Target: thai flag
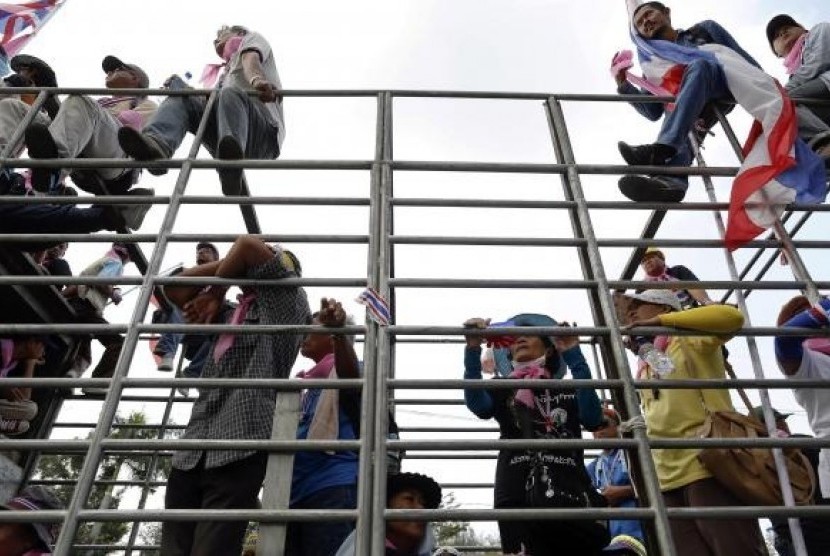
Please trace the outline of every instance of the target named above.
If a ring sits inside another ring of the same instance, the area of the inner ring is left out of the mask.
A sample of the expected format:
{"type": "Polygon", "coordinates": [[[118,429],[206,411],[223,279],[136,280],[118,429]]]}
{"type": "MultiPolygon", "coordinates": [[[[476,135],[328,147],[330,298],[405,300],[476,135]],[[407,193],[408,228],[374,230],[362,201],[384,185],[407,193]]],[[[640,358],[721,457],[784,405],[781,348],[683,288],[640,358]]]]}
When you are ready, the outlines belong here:
{"type": "Polygon", "coordinates": [[[20,52],[37,31],[45,22],[61,5],[60,0],[40,0],[18,3],[0,3],[0,29],[2,33],[0,37],[0,44],[8,56],[13,56],[20,52]]]}
{"type": "Polygon", "coordinates": [[[385,326],[389,325],[391,321],[391,312],[388,304],[377,291],[372,288],[366,288],[355,300],[366,307],[368,316],[380,325],[385,326]]]}
{"type": "Polygon", "coordinates": [[[737,53],[722,45],[710,44],[695,48],[684,47],[668,41],[642,39],[632,25],[633,10],[641,3],[637,0],[627,0],[631,37],[637,48],[640,64],[647,81],[674,94],[678,91],[685,65],[696,59],[707,59],[719,64],[724,72],[728,87],[736,102],[756,119],[744,147],[744,161],[733,183],[725,241],[730,250],[737,249],[773,225],[788,203],[819,203],[826,199],[826,177],[823,161],[798,138],[796,117],[793,103],[776,80],[749,63],[737,53]]]}

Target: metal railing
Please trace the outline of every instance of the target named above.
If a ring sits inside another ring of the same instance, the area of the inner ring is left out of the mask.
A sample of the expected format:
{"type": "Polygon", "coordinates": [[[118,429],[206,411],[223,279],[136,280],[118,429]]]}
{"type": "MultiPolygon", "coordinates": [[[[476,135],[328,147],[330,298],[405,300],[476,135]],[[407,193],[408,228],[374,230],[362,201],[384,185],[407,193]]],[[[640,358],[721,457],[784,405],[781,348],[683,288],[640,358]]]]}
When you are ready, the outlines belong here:
{"type": "MultiPolygon", "coordinates": [[[[237,236],[216,230],[199,235],[172,232],[182,204],[228,204],[241,206],[247,231],[287,243],[360,244],[367,248],[366,276],[347,278],[303,278],[285,281],[285,285],[320,287],[374,287],[395,307],[396,291],[415,288],[562,289],[586,290],[594,326],[533,329],[544,334],[579,334],[594,347],[596,378],[579,384],[609,391],[624,419],[640,416],[637,388],[750,388],[759,390],[769,429],[774,430],[767,389],[827,388],[826,381],[764,378],[755,337],[781,335],[778,328],[747,326],[736,335],[746,337],[755,379],[637,381],[633,378],[609,292],[644,285],[632,278],[640,255],[647,246],[723,249],[721,240],[655,237],[668,211],[711,212],[722,235],[720,212],[728,206],[716,199],[711,178],[735,176],[736,167],[706,167],[701,157],[696,168],[659,168],[661,174],[703,176],[710,202],[670,203],[623,203],[585,200],[583,176],[654,172],[657,168],[577,163],[562,103],[644,101],[643,97],[531,93],[416,91],[283,91],[283,97],[373,97],[377,106],[374,158],[365,160],[248,160],[233,162],[196,158],[208,121],[203,118],[186,158],[143,163],[113,159],[31,160],[11,159],[27,125],[49,94],[112,94],[112,89],[42,89],[28,115],[0,155],[2,166],[145,167],[179,169],[171,195],[147,198],[117,197],[95,199],[98,204],[154,203],[168,207],[157,233],[113,234],[8,234],[0,236],[0,246],[19,241],[56,239],[75,242],[131,241],[156,243],[142,277],[113,279],[39,276],[0,276],[0,284],[130,284],[142,286],[128,323],[108,325],[0,324],[0,334],[40,332],[120,332],[127,336],[112,379],[4,379],[6,385],[45,388],[109,386],[97,422],[57,422],[55,427],[88,429],[88,440],[4,439],[4,449],[37,454],[86,454],[78,478],[67,482],[28,477],[33,484],[74,484],[74,494],[66,510],[43,512],[2,512],[4,521],[38,522],[58,518],[64,523],[54,553],[63,556],[74,550],[129,553],[154,548],[137,540],[140,523],[202,519],[280,523],[338,517],[357,520],[357,554],[383,554],[385,520],[392,518],[438,521],[641,518],[648,522],[650,551],[667,556],[675,554],[668,519],[830,516],[830,507],[795,507],[789,497],[786,507],[666,508],[649,449],[733,445],[761,447],[830,447],[830,439],[768,438],[738,440],[650,439],[642,428],[633,430],[633,438],[609,440],[556,440],[556,447],[595,450],[612,446],[630,450],[641,507],[634,509],[447,509],[411,511],[385,509],[386,449],[405,449],[410,459],[493,459],[493,450],[550,447],[549,441],[475,439],[387,440],[387,406],[458,406],[461,399],[396,398],[396,392],[508,387],[494,382],[451,379],[400,379],[395,372],[397,343],[451,343],[465,331],[459,327],[367,323],[342,330],[364,336],[365,376],[338,382],[277,379],[249,382],[229,379],[132,379],[128,374],[137,345],[149,335],[175,331],[254,334],[306,334],[320,327],[300,326],[145,325],[144,321],[153,289],[163,285],[224,283],[218,279],[158,276],[166,249],[171,242],[232,241],[237,236]],[[154,469],[175,450],[207,449],[249,448],[281,454],[304,450],[359,450],[358,509],[349,511],[266,509],[225,511],[147,509],[151,490],[165,484],[152,478],[154,469]],[[167,438],[166,433],[184,424],[171,422],[176,404],[190,404],[194,398],[176,396],[176,387],[241,387],[294,391],[310,387],[361,388],[363,393],[361,437],[356,441],[230,440],[195,441],[167,438]],[[549,164],[395,160],[393,153],[394,100],[400,98],[480,99],[541,102],[548,125],[554,156],[549,164]],[[583,279],[416,279],[395,277],[395,247],[403,245],[570,247],[576,249],[583,279]],[[367,198],[253,197],[184,196],[193,170],[225,167],[283,170],[369,171],[370,189],[367,198]],[[571,226],[572,237],[438,237],[395,234],[394,218],[397,207],[565,210],[571,226]],[[395,172],[532,173],[560,177],[565,200],[415,199],[394,196],[395,172]],[[255,211],[258,205],[369,207],[369,229],[366,235],[307,234],[287,236],[259,229],[255,211]],[[126,426],[114,422],[120,401],[158,402],[163,405],[159,422],[141,426],[156,431],[156,440],[109,439],[112,430],[126,426]],[[606,210],[653,211],[640,239],[598,238],[593,223],[593,213],[606,210]],[[105,457],[122,454],[152,457],[150,475],[136,480],[97,480],[98,467],[105,457]],[[138,509],[87,510],[85,504],[94,485],[139,486],[138,509]],[[82,522],[131,521],[130,533],[121,545],[78,545],[74,537],[82,522]],[[600,248],[632,248],[632,254],[620,280],[609,279],[600,248]],[[162,390],[163,395],[131,394],[137,388],[162,390]]],[[[774,235],[748,243],[759,250],[742,270],[724,249],[730,279],[698,282],[648,283],[654,288],[705,287],[729,290],[746,316],[746,297],[754,290],[824,289],[830,282],[814,281],[794,250],[830,248],[830,240],[792,240],[811,214],[829,211],[828,206],[792,205],[789,214],[804,213],[788,233],[781,225],[774,235]],[[800,269],[797,281],[763,281],[772,263],[767,262],[752,280],[744,280],[768,248],[775,253],[784,247],[800,269]]],[[[488,427],[402,427],[402,433],[494,432],[488,427]]],[[[216,101],[212,90],[170,91],[164,89],[121,92],[157,95],[201,94],[208,97],[206,115],[216,101]]],[[[83,203],[87,198],[4,198],[0,203],[83,203]]],[[[446,488],[491,488],[491,482],[443,483],[446,488]]],[[[790,520],[799,555],[805,555],[797,520],[790,520]]],[[[532,381],[533,386],[573,386],[569,380],[532,381]]],[[[725,116],[720,123],[733,145],[738,144],[725,116]]],[[[643,328],[644,334],[666,333],[664,328],[643,328]]],[[[509,388],[532,385],[530,381],[511,381],[509,388]]],[[[69,399],[86,402],[87,397],[72,395],[69,399]]],[[[804,330],[786,330],[785,334],[804,334],[804,330]]],[[[254,279],[234,283],[263,284],[254,279]]]]}

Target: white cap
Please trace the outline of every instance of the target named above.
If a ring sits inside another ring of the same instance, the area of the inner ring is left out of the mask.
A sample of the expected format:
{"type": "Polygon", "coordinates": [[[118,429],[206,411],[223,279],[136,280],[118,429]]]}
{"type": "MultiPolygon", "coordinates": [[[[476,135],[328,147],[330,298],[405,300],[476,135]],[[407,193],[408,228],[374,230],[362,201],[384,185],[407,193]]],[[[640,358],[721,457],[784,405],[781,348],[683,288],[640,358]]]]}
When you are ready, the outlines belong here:
{"type": "Polygon", "coordinates": [[[666,289],[652,289],[637,293],[625,293],[624,296],[649,303],[668,306],[677,311],[681,311],[681,304],[676,294],[670,290],[666,289]]]}

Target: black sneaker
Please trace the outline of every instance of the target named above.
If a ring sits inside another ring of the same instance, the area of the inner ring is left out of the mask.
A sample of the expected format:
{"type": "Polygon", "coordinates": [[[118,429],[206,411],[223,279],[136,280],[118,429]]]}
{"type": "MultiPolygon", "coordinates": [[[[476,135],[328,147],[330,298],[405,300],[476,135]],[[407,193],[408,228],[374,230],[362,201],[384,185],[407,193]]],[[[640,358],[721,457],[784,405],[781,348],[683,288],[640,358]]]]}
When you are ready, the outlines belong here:
{"type": "MultiPolygon", "coordinates": [[[[243,173],[241,168],[234,168],[232,169],[219,169],[218,171],[223,194],[227,196],[231,196],[240,195],[242,188],[242,179],[243,173]]],[[[216,158],[222,160],[241,160],[244,156],[242,149],[237,140],[233,137],[229,135],[221,138],[217,147],[217,154],[216,158]]]]}
{"type": "Polygon", "coordinates": [[[618,183],[620,191],[629,199],[636,202],[681,202],[685,196],[688,185],[660,176],[653,176],[630,175],[621,177],[618,183]]]}
{"type": "MultiPolygon", "coordinates": [[[[156,139],[127,126],[118,129],[118,140],[121,147],[126,154],[138,161],[150,161],[162,159],[166,159],[170,157],[156,139]]],[[[157,176],[163,175],[167,173],[167,168],[147,168],[152,175],[157,176]]]]}
{"type": "MultiPolygon", "coordinates": [[[[47,125],[40,123],[32,123],[25,129],[25,142],[31,159],[55,159],[59,158],[58,150],[53,137],[47,125]]],[[[58,188],[60,181],[60,169],[54,168],[32,168],[31,173],[32,187],[37,191],[46,193],[58,188]]]]}
{"type": "Polygon", "coordinates": [[[629,145],[621,140],[618,144],[618,148],[623,158],[629,165],[642,166],[665,166],[668,162],[676,153],[676,148],[658,143],[635,146],[629,145]]]}

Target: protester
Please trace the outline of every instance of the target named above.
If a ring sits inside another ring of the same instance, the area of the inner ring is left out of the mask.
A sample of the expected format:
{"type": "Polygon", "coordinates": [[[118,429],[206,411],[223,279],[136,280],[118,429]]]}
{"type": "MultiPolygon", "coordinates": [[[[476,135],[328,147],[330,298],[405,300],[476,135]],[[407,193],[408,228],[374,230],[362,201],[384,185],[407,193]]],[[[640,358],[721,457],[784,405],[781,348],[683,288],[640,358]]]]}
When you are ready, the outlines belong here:
{"type": "MultiPolygon", "coordinates": [[[[225,62],[214,109],[210,116],[204,138],[205,146],[214,158],[225,160],[256,159],[272,159],[278,157],[285,132],[282,103],[279,93],[281,85],[271,47],[263,36],[240,26],[220,28],[214,43],[215,51],[225,62]]],[[[147,126],[140,131],[127,127],[119,129],[119,140],[125,152],[137,160],[145,161],[170,158],[181,143],[187,131],[195,133],[203,115],[206,101],[204,97],[188,95],[168,97],[147,126]]],[[[227,195],[239,195],[242,185],[242,168],[218,170],[223,193],[227,195]]],[[[164,170],[150,169],[151,173],[164,173],[164,170]]]]}
{"type": "MultiPolygon", "coordinates": [[[[679,300],[672,292],[665,290],[647,290],[641,293],[625,295],[629,304],[625,309],[618,304],[618,318],[626,327],[653,326],[671,327],[699,331],[698,336],[659,336],[655,338],[633,337],[628,344],[632,351],[645,359],[639,362],[638,379],[660,378],[665,380],[696,379],[724,379],[726,375],[722,346],[744,323],[743,315],[736,308],[726,305],[710,305],[681,311],[679,300]],[[653,348],[669,359],[671,364],[667,369],[648,356],[653,348]]],[[[648,436],[653,439],[695,438],[709,411],[734,411],[728,389],[640,389],[648,436]]],[[[712,476],[698,459],[699,449],[651,449],[666,507],[727,506],[740,506],[741,502],[712,476]]],[[[670,519],[671,531],[679,556],[735,556],[766,555],[766,549],[756,520],[719,518],[715,519],[670,519]]]]}
{"type": "MultiPolygon", "coordinates": [[[[47,249],[43,260],[41,264],[44,269],[51,275],[56,276],[73,276],[71,268],[68,262],[64,257],[69,245],[66,241],[47,249]]],[[[64,286],[62,285],[55,286],[61,291],[64,286]]]]}
{"type": "MultiPolygon", "coordinates": [[[[63,294],[76,314],[77,322],[85,324],[110,324],[102,315],[109,300],[118,305],[122,299],[120,287],[110,285],[70,285],[63,290],[63,294]]],[[[73,365],[66,375],[71,378],[80,377],[91,364],[91,342],[92,336],[103,345],[105,350],[92,373],[92,378],[112,378],[124,341],[123,335],[115,333],[99,333],[82,337],[73,365]]],[[[125,243],[114,242],[109,251],[82,271],[79,276],[90,276],[108,278],[117,278],[123,275],[124,266],[130,262],[129,251],[125,243]]],[[[82,390],[86,395],[104,395],[109,388],[87,387],[82,390]]]]}
{"type": "MultiPolygon", "coordinates": [[[[160,358],[156,369],[160,371],[172,371],[177,350],[184,337],[183,332],[162,333],[153,351],[154,355],[160,358]]],[[[207,242],[201,242],[196,245],[196,266],[220,260],[219,252],[214,244],[207,242]]],[[[174,306],[157,310],[154,316],[154,322],[162,322],[168,324],[180,324],[184,322],[181,311],[174,306]]],[[[210,341],[209,337],[203,336],[197,336],[199,346],[195,346],[195,352],[199,352],[203,345],[210,341]]],[[[197,375],[201,375],[201,364],[197,375]]]]}
{"type": "MultiPolygon", "coordinates": [[[[386,504],[387,509],[413,510],[437,509],[441,501],[441,487],[431,477],[418,473],[404,472],[387,475],[386,504]]],[[[432,556],[436,544],[433,531],[429,523],[424,521],[397,521],[386,519],[385,556],[432,556]]],[[[334,556],[356,556],[356,532],[353,531],[345,540],[334,556]]]]}
{"type": "MultiPolygon", "coordinates": [[[[609,449],[605,447],[598,458],[587,464],[587,471],[593,485],[603,496],[610,507],[632,508],[637,507],[636,495],[629,475],[625,452],[619,448],[609,449]]],[[[618,428],[620,421],[620,416],[615,410],[608,408],[603,408],[603,424],[592,433],[595,439],[613,439],[619,437],[618,428]]],[[[642,542],[644,535],[639,521],[635,520],[611,519],[609,523],[609,533],[612,538],[622,535],[627,535],[635,538],[642,542]]]]}
{"type": "MultiPolygon", "coordinates": [[[[581,439],[581,426],[593,431],[603,423],[599,398],[592,388],[570,388],[464,389],[466,407],[481,419],[495,418],[499,426],[501,439],[550,439],[553,446],[557,439],[581,439]]],[[[605,501],[595,490],[585,469],[582,449],[551,449],[544,450],[500,450],[496,468],[494,502],[496,508],[605,506],[605,501]],[[540,481],[539,488],[547,477],[546,491],[553,497],[542,502],[536,498],[537,489],[526,490],[526,486],[540,481]]],[[[591,378],[591,373],[580,349],[578,336],[521,335],[515,338],[498,338],[499,345],[509,344],[509,350],[502,348],[495,350],[498,380],[563,378],[569,368],[575,381],[591,378]]],[[[604,521],[498,521],[503,554],[532,554],[536,556],[558,553],[600,554],[610,539],[604,521]]],[[[472,318],[463,324],[472,330],[466,336],[464,379],[482,379],[481,357],[483,337],[473,331],[488,328],[490,320],[472,318]]],[[[562,326],[546,315],[519,314],[502,324],[509,326],[562,326]]]]}
{"type": "MultiPolygon", "coordinates": [[[[13,57],[10,62],[10,66],[15,73],[3,78],[3,86],[8,88],[35,87],[58,87],[55,71],[44,61],[34,56],[21,54],[13,57]]],[[[33,102],[35,95],[5,95],[0,98],[0,149],[4,149],[8,144],[15,130],[25,117],[33,102]]],[[[57,114],[60,106],[59,100],[54,96],[49,96],[44,103],[42,110],[34,114],[33,121],[46,124],[57,114]]],[[[23,148],[22,143],[10,154],[14,156],[19,155],[23,148]]],[[[0,175],[0,180],[5,180],[10,175],[6,169],[0,175]]]]}
{"type": "MultiPolygon", "coordinates": [[[[26,130],[25,137],[30,157],[35,159],[100,158],[127,158],[117,139],[118,130],[124,126],[137,130],[141,129],[156,109],[156,103],[144,96],[118,96],[101,98],[96,101],[87,96],[70,95],[63,103],[50,125],[42,121],[30,124],[26,130]]],[[[102,60],[102,67],[106,75],[105,84],[107,88],[149,88],[149,80],[145,72],[137,65],[124,63],[116,57],[109,55],[102,60]]],[[[124,194],[137,182],[139,171],[133,169],[115,168],[98,168],[94,171],[104,182],[109,193],[124,194]]],[[[32,185],[37,191],[50,192],[59,185],[65,177],[58,168],[32,168],[32,185]]],[[[99,186],[87,180],[73,179],[79,187],[95,194],[102,193],[99,186]]]]}
{"type": "MultiPolygon", "coordinates": [[[[808,30],[798,23],[789,15],[781,14],[772,18],[767,24],[766,33],[769,44],[776,56],[782,58],[789,79],[785,86],[790,97],[797,101],[811,99],[829,101],[830,97],[830,22],[821,22],[808,30]]],[[[799,134],[817,154],[826,159],[830,157],[830,105],[799,105],[796,107],[798,118],[799,134]]]]}
{"type": "Polygon", "coordinates": [[[2,387],[2,379],[8,376],[13,376],[23,378],[32,378],[36,366],[44,362],[45,345],[40,337],[32,337],[19,336],[0,339],[0,433],[11,435],[17,435],[26,433],[30,426],[30,421],[37,415],[38,406],[31,398],[31,388],[15,387],[2,387]]]}
{"type": "MultiPolygon", "coordinates": [[[[234,325],[305,325],[312,321],[305,291],[297,286],[281,286],[280,280],[301,276],[299,261],[288,251],[270,246],[252,236],[240,236],[223,259],[184,270],[179,276],[268,280],[267,285],[243,287],[243,295],[231,321],[234,325]]],[[[174,453],[165,498],[166,509],[242,509],[258,507],[258,495],[265,475],[267,452],[223,449],[178,451],[174,453]]],[[[194,404],[190,420],[183,435],[183,439],[226,440],[270,440],[274,412],[276,392],[270,389],[250,388],[203,388],[194,404]]],[[[203,372],[203,378],[242,378],[250,380],[288,377],[302,340],[294,334],[222,334],[216,338],[203,372]]],[[[162,525],[161,552],[167,556],[197,554],[205,556],[239,554],[247,522],[169,521],[162,525]]],[[[227,287],[166,286],[166,296],[183,311],[188,323],[213,323],[223,304],[227,287]]]]}
{"type": "MultiPolygon", "coordinates": [[[[698,277],[689,269],[683,265],[667,266],[664,253],[659,248],[648,247],[641,260],[641,266],[645,274],[643,280],[656,282],[679,281],[699,281],[698,277]]],[[[672,290],[677,296],[684,308],[694,307],[700,305],[707,305],[715,303],[709,296],[706,290],[701,288],[672,290]]]]}
{"type": "MultiPolygon", "coordinates": [[[[0,556],[48,556],[51,552],[51,547],[57,540],[61,527],[60,520],[55,522],[9,523],[2,523],[2,514],[0,514],[0,556]]],[[[0,510],[23,511],[35,511],[62,510],[64,506],[53,492],[44,486],[27,486],[17,496],[0,505],[0,510]]]]}
{"type": "MultiPolygon", "coordinates": [[[[690,132],[694,131],[700,141],[716,120],[714,113],[706,108],[708,104],[733,100],[723,70],[712,58],[690,55],[702,45],[713,44],[727,46],[755,67],[760,68],[758,64],[721,25],[709,19],[682,30],[673,28],[670,9],[660,2],[645,2],[635,9],[631,22],[634,41],[644,41],[648,46],[668,51],[682,59],[663,81],[663,87],[676,96],[673,109],[667,111],[661,103],[631,102],[632,106],[642,115],[653,122],[665,115],[656,143],[632,147],[623,141],[619,143],[620,152],[627,163],[633,165],[684,167],[692,163],[693,153],[688,138],[690,132]]],[[[650,176],[628,175],[619,180],[620,191],[631,200],[645,202],[679,202],[684,198],[688,185],[688,177],[663,175],[650,176]]],[[[631,66],[618,66],[616,57],[612,69],[619,94],[633,94],[650,95],[649,91],[636,88],[626,80],[626,69],[631,66]]]]}
{"type": "MultiPolygon", "coordinates": [[[[353,451],[298,451],[294,458],[290,509],[352,509],[356,507],[357,491],[358,455],[353,451]]],[[[297,440],[353,440],[359,437],[360,390],[345,390],[312,388],[305,391],[302,396],[300,421],[297,432],[297,440]]],[[[302,379],[359,378],[359,362],[353,346],[353,338],[338,334],[308,334],[301,345],[301,354],[315,362],[315,366],[296,375],[302,379]]],[[[290,522],[287,529],[285,556],[328,556],[334,553],[354,528],[354,522],[290,522]]],[[[348,325],[347,316],[339,301],[323,298],[319,312],[313,315],[312,324],[333,327],[348,325]]]]}

